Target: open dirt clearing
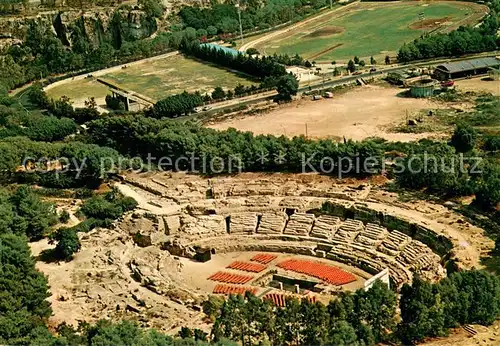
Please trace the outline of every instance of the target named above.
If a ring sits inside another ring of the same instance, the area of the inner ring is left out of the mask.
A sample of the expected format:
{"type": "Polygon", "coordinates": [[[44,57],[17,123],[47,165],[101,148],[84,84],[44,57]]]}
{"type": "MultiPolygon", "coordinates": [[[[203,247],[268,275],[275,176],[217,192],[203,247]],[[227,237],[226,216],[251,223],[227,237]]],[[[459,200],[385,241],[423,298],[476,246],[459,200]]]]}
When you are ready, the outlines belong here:
{"type": "Polygon", "coordinates": [[[244,131],[251,131],[257,134],[267,134],[292,136],[306,135],[311,138],[328,138],[361,140],[370,137],[379,137],[397,141],[410,141],[426,137],[429,134],[389,133],[387,128],[402,121],[423,109],[440,108],[440,104],[424,99],[403,98],[398,96],[402,89],[378,86],[364,86],[341,95],[337,95],[332,99],[326,99],[315,101],[304,99],[278,108],[266,114],[241,117],[209,125],[209,127],[223,130],[231,127],[244,131]]]}
{"type": "Polygon", "coordinates": [[[490,93],[494,95],[500,96],[500,81],[495,81],[483,80],[479,78],[472,79],[468,79],[456,81],[455,84],[457,88],[463,91],[471,91],[478,92],[482,91],[490,93]]]}

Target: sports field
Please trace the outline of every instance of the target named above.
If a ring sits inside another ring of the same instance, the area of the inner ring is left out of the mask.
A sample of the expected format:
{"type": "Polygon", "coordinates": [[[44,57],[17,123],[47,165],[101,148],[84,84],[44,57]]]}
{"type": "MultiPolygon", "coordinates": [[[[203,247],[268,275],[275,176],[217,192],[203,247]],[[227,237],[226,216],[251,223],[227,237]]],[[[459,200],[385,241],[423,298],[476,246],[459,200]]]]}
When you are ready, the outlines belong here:
{"type": "Polygon", "coordinates": [[[269,54],[275,53],[299,54],[308,59],[319,61],[346,60],[356,55],[360,57],[367,58],[373,55],[379,60],[383,59],[386,54],[394,55],[401,45],[416,38],[426,32],[440,32],[452,30],[461,25],[473,24],[477,23],[487,10],[485,6],[467,2],[441,1],[439,2],[364,2],[352,4],[331,12],[331,14],[323,16],[316,21],[311,21],[304,25],[299,25],[279,35],[258,43],[255,47],[260,51],[269,54]]]}
{"type": "Polygon", "coordinates": [[[186,58],[180,55],[176,55],[168,58],[134,66],[131,66],[118,72],[107,74],[101,77],[104,79],[118,85],[124,89],[134,91],[152,98],[158,100],[170,95],[181,93],[185,90],[189,92],[200,91],[201,93],[210,92],[217,86],[221,86],[225,89],[232,89],[239,84],[248,85],[253,83],[241,75],[207,64],[186,58]]]}
{"type": "MultiPolygon", "coordinates": [[[[227,89],[232,89],[239,84],[251,85],[252,81],[239,74],[178,55],[165,58],[141,63],[131,63],[125,68],[114,68],[113,71],[105,74],[93,73],[94,76],[110,82],[126,90],[131,91],[159,100],[171,95],[181,93],[185,90],[190,92],[199,91],[203,93],[212,91],[217,85],[227,89]]],[[[47,92],[50,97],[57,98],[63,95],[67,96],[77,104],[91,97],[102,99],[109,93],[108,88],[93,78],[87,78],[67,82],[67,83],[49,88],[47,92]]]]}

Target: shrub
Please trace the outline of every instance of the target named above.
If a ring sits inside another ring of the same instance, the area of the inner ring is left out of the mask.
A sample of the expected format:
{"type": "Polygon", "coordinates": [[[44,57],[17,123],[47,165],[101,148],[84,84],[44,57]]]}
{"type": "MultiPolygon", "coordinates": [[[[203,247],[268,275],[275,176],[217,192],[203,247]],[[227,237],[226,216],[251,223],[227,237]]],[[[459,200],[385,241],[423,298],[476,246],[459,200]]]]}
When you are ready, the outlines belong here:
{"type": "Polygon", "coordinates": [[[59,216],[59,221],[62,223],[67,223],[69,221],[70,217],[70,215],[68,211],[67,210],[63,210],[59,216]]]}
{"type": "Polygon", "coordinates": [[[473,149],[475,145],[477,137],[476,131],[470,125],[462,124],[458,124],[452,136],[451,141],[451,145],[459,152],[467,152],[473,149]]]}
{"type": "Polygon", "coordinates": [[[73,228],[64,228],[59,229],[52,238],[53,241],[58,241],[54,251],[56,258],[64,260],[70,260],[76,252],[80,250],[81,246],[76,230],[73,228]]]}

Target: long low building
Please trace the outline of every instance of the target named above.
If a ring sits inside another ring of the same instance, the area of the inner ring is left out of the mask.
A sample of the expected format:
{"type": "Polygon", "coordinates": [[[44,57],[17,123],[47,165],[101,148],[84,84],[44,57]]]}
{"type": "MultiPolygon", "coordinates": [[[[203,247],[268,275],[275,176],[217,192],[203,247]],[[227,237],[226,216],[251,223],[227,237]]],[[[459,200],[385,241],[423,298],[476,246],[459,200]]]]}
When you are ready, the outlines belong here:
{"type": "Polygon", "coordinates": [[[484,58],[479,58],[467,60],[453,62],[442,64],[437,66],[434,72],[435,77],[440,80],[447,80],[477,75],[486,74],[488,73],[490,69],[500,67],[500,60],[494,57],[486,57],[484,58]]]}

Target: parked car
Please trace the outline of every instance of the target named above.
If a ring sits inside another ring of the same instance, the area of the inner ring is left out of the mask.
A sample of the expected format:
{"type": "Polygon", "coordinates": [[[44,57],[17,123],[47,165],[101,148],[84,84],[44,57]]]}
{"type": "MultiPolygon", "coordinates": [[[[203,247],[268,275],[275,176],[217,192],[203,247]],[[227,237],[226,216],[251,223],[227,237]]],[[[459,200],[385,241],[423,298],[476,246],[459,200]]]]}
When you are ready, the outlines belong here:
{"type": "Polygon", "coordinates": [[[360,71],[356,71],[351,74],[353,75],[359,75],[363,73],[360,71]]]}
{"type": "Polygon", "coordinates": [[[450,87],[454,85],[454,81],[452,80],[446,80],[448,81],[443,81],[441,84],[442,87],[450,87]]]}

